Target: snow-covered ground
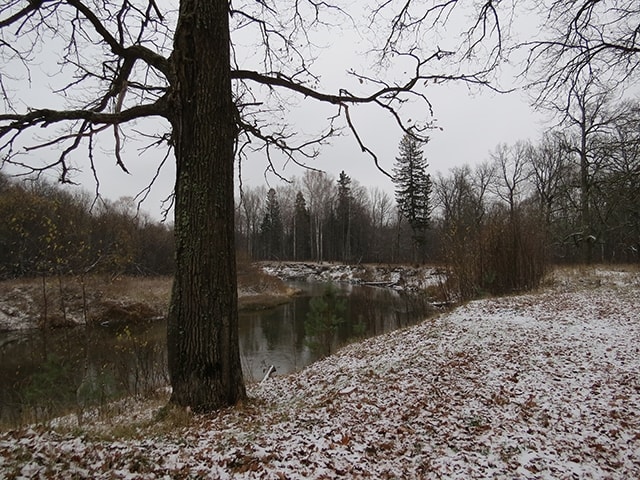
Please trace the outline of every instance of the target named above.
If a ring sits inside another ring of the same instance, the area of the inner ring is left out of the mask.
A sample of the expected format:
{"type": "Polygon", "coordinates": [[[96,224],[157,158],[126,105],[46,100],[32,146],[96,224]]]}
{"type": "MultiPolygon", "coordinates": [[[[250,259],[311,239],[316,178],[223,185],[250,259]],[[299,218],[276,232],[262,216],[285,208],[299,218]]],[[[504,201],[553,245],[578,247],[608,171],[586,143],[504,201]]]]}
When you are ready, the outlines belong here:
{"type": "Polygon", "coordinates": [[[326,262],[322,263],[294,262],[263,262],[262,269],[269,274],[286,280],[291,279],[313,281],[321,281],[342,282],[354,284],[374,284],[397,290],[406,290],[410,291],[423,290],[432,286],[436,286],[445,281],[446,277],[442,270],[432,267],[414,267],[405,265],[401,266],[397,265],[389,266],[380,264],[352,265],[326,262]]]}
{"type": "Polygon", "coordinates": [[[168,431],[161,424],[143,427],[152,413],[149,404],[127,405],[128,416],[70,430],[38,427],[0,434],[0,478],[255,478],[292,479],[315,478],[536,479],[639,479],[640,471],[640,273],[587,269],[570,274],[558,274],[540,293],[475,301],[416,326],[345,347],[337,354],[296,373],[249,387],[250,400],[244,405],[214,415],[193,417],[188,424],[168,431]],[[129,422],[130,434],[107,440],[118,421],[129,422]],[[136,421],[144,433],[132,434],[136,421]]]}

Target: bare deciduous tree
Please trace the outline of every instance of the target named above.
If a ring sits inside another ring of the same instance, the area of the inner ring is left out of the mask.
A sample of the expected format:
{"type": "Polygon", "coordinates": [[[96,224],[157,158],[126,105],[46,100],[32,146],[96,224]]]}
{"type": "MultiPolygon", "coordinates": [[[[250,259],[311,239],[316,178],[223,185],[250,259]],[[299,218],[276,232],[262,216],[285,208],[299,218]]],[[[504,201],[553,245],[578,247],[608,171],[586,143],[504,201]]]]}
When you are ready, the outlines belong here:
{"type": "Polygon", "coordinates": [[[537,101],[545,101],[556,96],[559,91],[563,91],[578,80],[592,75],[594,71],[604,80],[617,83],[625,83],[637,75],[640,62],[640,35],[638,29],[640,22],[640,4],[635,0],[549,0],[538,4],[542,16],[541,37],[522,44],[528,51],[527,67],[528,73],[535,73],[536,83],[539,88],[537,101]]]}
{"type": "Polygon", "coordinates": [[[173,403],[205,411],[233,404],[245,396],[238,344],[234,221],[234,157],[243,157],[251,150],[261,151],[272,168],[276,155],[300,164],[317,155],[317,147],[344,128],[352,133],[360,148],[378,163],[375,153],[365,144],[350,110],[356,105],[374,105],[388,115],[401,131],[416,136],[427,135],[430,118],[421,123],[402,115],[402,108],[411,98],[426,103],[425,112],[431,111],[424,86],[445,80],[485,84],[485,75],[499,57],[502,37],[496,1],[468,2],[475,15],[470,24],[454,32],[451,17],[466,18],[472,10],[461,10],[466,2],[449,0],[422,2],[374,2],[372,7],[355,3],[353,16],[337,3],[299,0],[282,5],[271,1],[179,0],[177,10],[164,11],[156,0],[61,0],[39,1],[9,0],[0,7],[0,56],[3,62],[0,84],[4,105],[0,118],[0,149],[5,161],[35,173],[56,168],[62,181],[70,181],[77,163],[86,155],[90,169],[96,172],[97,149],[108,149],[116,162],[126,172],[131,152],[125,147],[136,139],[147,138],[150,146],[169,145],[175,159],[176,175],[174,194],[176,269],[168,323],[168,354],[173,403]],[[379,41],[371,47],[383,61],[377,65],[394,67],[394,74],[384,75],[381,70],[350,71],[350,81],[342,88],[324,91],[314,65],[320,33],[343,32],[356,26],[356,19],[366,18],[367,33],[379,41]],[[312,137],[287,124],[287,111],[293,102],[318,102],[331,108],[328,118],[312,137]],[[470,71],[462,71],[461,60],[475,59],[473,53],[482,46],[489,56],[470,71]],[[25,81],[41,82],[47,96],[40,99],[26,88],[25,81]],[[450,35],[442,48],[430,37],[434,32],[450,35]],[[452,42],[463,33],[464,45],[452,42]],[[149,124],[147,118],[157,118],[161,122],[149,124]],[[42,151],[43,163],[33,158],[42,151]],[[52,158],[44,152],[58,150],[52,158]]]}
{"type": "Polygon", "coordinates": [[[501,200],[507,204],[511,216],[513,217],[517,205],[521,202],[530,174],[527,163],[531,146],[524,142],[518,142],[511,146],[504,144],[498,145],[491,155],[494,163],[494,167],[495,177],[492,185],[495,195],[501,200]]]}
{"type": "Polygon", "coordinates": [[[546,227],[550,228],[553,215],[558,207],[559,198],[569,181],[571,172],[566,143],[559,134],[550,133],[544,136],[540,144],[531,151],[530,160],[531,178],[545,223],[546,227]]]}

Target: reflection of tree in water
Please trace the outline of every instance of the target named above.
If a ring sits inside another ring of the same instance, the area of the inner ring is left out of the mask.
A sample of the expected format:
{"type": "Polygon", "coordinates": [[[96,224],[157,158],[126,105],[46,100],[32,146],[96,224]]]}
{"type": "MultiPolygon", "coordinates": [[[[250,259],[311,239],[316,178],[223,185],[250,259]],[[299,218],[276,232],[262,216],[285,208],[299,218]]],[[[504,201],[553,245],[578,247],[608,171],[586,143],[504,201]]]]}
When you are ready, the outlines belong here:
{"type": "Polygon", "coordinates": [[[370,287],[364,287],[353,291],[349,298],[348,315],[353,331],[353,324],[362,323],[365,328],[364,335],[369,336],[374,336],[413,324],[433,313],[434,308],[425,296],[393,291],[387,289],[370,287]]]}
{"type": "MultiPolygon", "coordinates": [[[[268,350],[274,350],[281,344],[283,335],[283,328],[287,322],[279,321],[271,315],[265,318],[263,317],[260,323],[262,333],[267,343],[268,350]]],[[[288,305],[284,308],[284,312],[285,321],[288,313],[291,309],[290,305],[288,305]]]]}
{"type": "MultiPolygon", "coordinates": [[[[10,427],[73,412],[80,413],[84,410],[99,406],[124,395],[142,395],[158,386],[167,385],[164,321],[128,327],[122,325],[56,330],[6,333],[0,334],[0,424],[10,427]]],[[[308,284],[309,296],[297,296],[289,303],[273,310],[241,315],[240,338],[243,365],[247,379],[260,380],[264,374],[262,366],[276,365],[278,375],[301,369],[319,357],[305,344],[305,322],[311,296],[320,294],[323,286],[308,284]]],[[[401,294],[380,288],[339,286],[338,296],[346,301],[345,320],[334,335],[335,346],[341,346],[355,339],[379,334],[419,321],[431,312],[425,297],[401,294]],[[358,325],[363,325],[364,332],[358,332],[358,325]]]]}
{"type": "Polygon", "coordinates": [[[9,427],[27,423],[41,422],[61,413],[69,411],[75,406],[76,390],[81,381],[83,351],[75,338],[75,330],[64,330],[57,332],[42,330],[33,330],[25,332],[15,332],[0,344],[0,425],[9,427]]]}
{"type": "Polygon", "coordinates": [[[239,334],[241,358],[245,377],[251,381],[257,381],[261,379],[271,365],[275,366],[278,374],[288,373],[301,367],[308,363],[301,359],[304,339],[304,321],[298,319],[303,318],[308,308],[308,297],[294,297],[291,302],[266,311],[250,312],[245,312],[240,315],[239,328],[239,334]]]}
{"type": "Polygon", "coordinates": [[[322,295],[312,298],[309,304],[309,309],[305,321],[306,343],[316,353],[321,356],[326,356],[331,354],[337,332],[340,326],[346,323],[346,300],[338,296],[337,288],[331,283],[326,284],[322,295]]]}
{"type": "Polygon", "coordinates": [[[22,400],[22,410],[23,420],[38,422],[46,421],[57,413],[71,407],[75,402],[75,388],[77,380],[73,363],[62,357],[50,354],[26,380],[23,384],[20,393],[22,400]]]}
{"type": "Polygon", "coordinates": [[[309,308],[310,297],[296,297],[293,301],[286,305],[284,319],[286,338],[283,337],[283,345],[287,352],[290,352],[290,359],[293,370],[297,370],[306,364],[305,359],[305,339],[306,335],[305,330],[304,321],[309,308]]]}
{"type": "Polygon", "coordinates": [[[122,329],[84,327],[54,331],[50,330],[21,333],[14,341],[3,343],[0,349],[0,425],[11,427],[25,423],[46,421],[54,417],[70,413],[77,413],[79,420],[86,409],[102,406],[115,399],[128,395],[143,395],[167,383],[167,374],[163,322],[158,322],[129,330],[129,336],[125,341],[117,336],[122,329]]]}
{"type": "MultiPolygon", "coordinates": [[[[343,297],[346,302],[344,317],[344,322],[339,322],[334,333],[334,341],[338,347],[358,339],[374,336],[399,328],[411,325],[434,313],[434,308],[425,295],[398,292],[383,288],[360,286],[346,289],[347,295],[343,297]]],[[[325,345],[329,341],[325,339],[325,345]]]]}

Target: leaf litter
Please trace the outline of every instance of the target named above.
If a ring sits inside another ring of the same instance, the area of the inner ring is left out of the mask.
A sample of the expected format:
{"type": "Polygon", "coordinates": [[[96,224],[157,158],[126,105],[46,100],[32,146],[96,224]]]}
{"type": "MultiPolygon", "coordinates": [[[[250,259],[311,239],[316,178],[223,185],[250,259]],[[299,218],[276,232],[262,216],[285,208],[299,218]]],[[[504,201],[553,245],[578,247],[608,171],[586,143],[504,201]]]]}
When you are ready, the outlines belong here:
{"type": "Polygon", "coordinates": [[[555,274],[554,282],[537,293],[474,301],[412,327],[353,344],[301,371],[249,386],[246,404],[210,415],[192,416],[186,426],[117,439],[97,434],[115,423],[152,416],[152,407],[141,401],[127,407],[128,416],[107,421],[97,419],[76,429],[36,426],[0,434],[0,478],[70,478],[125,479],[224,478],[323,479],[339,478],[510,479],[640,479],[640,275],[635,271],[626,272],[601,269],[590,272],[588,282],[580,275],[555,274]]]}

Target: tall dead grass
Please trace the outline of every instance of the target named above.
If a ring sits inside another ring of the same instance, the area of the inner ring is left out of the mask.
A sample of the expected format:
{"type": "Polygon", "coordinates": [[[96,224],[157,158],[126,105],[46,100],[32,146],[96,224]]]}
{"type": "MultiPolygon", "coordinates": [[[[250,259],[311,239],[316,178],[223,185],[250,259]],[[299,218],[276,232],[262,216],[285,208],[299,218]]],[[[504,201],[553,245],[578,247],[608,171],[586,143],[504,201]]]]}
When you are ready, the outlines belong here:
{"type": "Polygon", "coordinates": [[[466,226],[454,226],[447,234],[447,241],[444,250],[445,263],[448,271],[448,279],[444,288],[450,295],[460,300],[465,300],[488,294],[497,295],[511,293],[533,289],[539,286],[547,270],[548,261],[544,231],[535,215],[519,214],[514,215],[504,211],[495,211],[487,221],[474,227],[466,226]]]}

